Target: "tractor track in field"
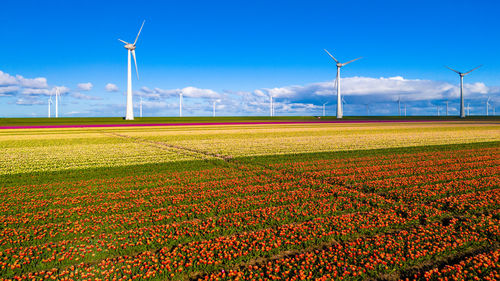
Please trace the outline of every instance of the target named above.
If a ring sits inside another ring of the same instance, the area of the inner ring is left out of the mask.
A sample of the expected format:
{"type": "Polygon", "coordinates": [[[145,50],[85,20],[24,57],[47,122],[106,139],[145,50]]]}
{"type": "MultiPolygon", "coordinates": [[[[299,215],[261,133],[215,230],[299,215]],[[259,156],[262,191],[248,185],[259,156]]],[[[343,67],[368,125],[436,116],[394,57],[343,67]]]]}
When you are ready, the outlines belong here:
{"type": "Polygon", "coordinates": [[[163,149],[167,148],[174,149],[185,155],[197,157],[196,154],[200,158],[207,157],[211,157],[219,159],[228,162],[234,158],[232,156],[224,155],[196,149],[170,144],[164,142],[154,141],[122,134],[111,132],[100,132],[106,135],[127,139],[131,140],[137,143],[144,143],[157,148],[163,149]]]}

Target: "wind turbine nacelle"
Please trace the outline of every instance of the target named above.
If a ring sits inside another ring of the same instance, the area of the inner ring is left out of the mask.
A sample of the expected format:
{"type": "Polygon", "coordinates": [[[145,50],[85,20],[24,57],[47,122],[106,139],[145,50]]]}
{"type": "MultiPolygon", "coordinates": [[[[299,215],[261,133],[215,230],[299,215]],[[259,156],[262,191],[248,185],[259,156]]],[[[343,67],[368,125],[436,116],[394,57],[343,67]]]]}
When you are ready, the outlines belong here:
{"type": "Polygon", "coordinates": [[[136,48],[137,47],[133,44],[128,44],[123,47],[129,50],[135,50],[136,48]]]}
{"type": "Polygon", "coordinates": [[[336,66],[338,67],[342,67],[343,66],[342,63],[337,63],[336,66]]]}

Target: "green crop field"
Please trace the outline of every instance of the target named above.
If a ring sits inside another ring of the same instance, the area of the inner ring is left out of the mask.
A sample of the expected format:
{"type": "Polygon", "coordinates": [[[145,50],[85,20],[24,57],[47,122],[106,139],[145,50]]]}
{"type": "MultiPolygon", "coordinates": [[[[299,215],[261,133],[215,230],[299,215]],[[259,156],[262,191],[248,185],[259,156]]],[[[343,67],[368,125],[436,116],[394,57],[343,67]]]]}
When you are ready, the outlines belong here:
{"type": "MultiPolygon", "coordinates": [[[[250,122],[246,124],[195,124],[187,126],[83,127],[0,129],[0,227],[0,280],[30,280],[53,279],[80,280],[126,280],[130,279],[171,280],[275,280],[304,279],[391,280],[500,279],[500,121],[495,118],[466,119],[441,118],[432,122],[421,122],[417,119],[400,119],[409,122],[353,123],[307,123],[273,124],[272,121],[316,121],[315,117],[277,118],[146,118],[135,120],[134,124],[226,122],[250,122]]],[[[122,121],[117,118],[85,118],[27,119],[0,119],[0,127],[96,124],[114,124],[122,121]]]]}

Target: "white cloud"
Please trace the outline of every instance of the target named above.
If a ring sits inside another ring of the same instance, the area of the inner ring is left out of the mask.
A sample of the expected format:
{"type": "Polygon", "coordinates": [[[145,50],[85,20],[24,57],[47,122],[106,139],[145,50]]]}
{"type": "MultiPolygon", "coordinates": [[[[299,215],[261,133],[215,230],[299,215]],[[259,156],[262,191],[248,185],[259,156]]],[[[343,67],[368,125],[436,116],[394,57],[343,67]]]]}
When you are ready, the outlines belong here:
{"type": "MultiPolygon", "coordinates": [[[[407,79],[400,76],[386,78],[356,77],[342,78],[342,95],[359,99],[364,98],[367,100],[386,101],[394,101],[399,95],[406,100],[411,101],[417,101],[441,99],[455,98],[459,98],[459,90],[457,86],[445,82],[429,80],[407,79]]],[[[271,95],[276,98],[298,102],[305,101],[315,102],[326,101],[336,96],[336,89],[334,89],[334,81],[329,82],[322,82],[310,84],[303,86],[290,86],[268,89],[266,88],[254,91],[256,97],[267,97],[271,95]]],[[[482,94],[486,94],[490,92],[489,88],[483,83],[464,84],[467,95],[482,94]]]]}
{"type": "Polygon", "coordinates": [[[186,87],[181,90],[184,96],[194,98],[219,98],[220,96],[218,93],[210,89],[202,89],[194,87],[186,87]]]}
{"type": "Polygon", "coordinates": [[[84,94],[77,92],[73,93],[70,95],[74,98],[84,100],[101,100],[101,98],[100,97],[92,96],[84,94]]]}
{"type": "Polygon", "coordinates": [[[47,79],[43,77],[35,78],[32,79],[26,78],[20,75],[16,75],[16,79],[18,80],[18,84],[23,87],[28,88],[37,88],[41,89],[44,88],[48,88],[47,79]]]}
{"type": "Polygon", "coordinates": [[[40,89],[30,88],[26,88],[22,90],[21,93],[25,95],[50,95],[51,93],[52,92],[48,89],[40,89]]]}
{"type": "Polygon", "coordinates": [[[107,85],[106,83],[105,90],[108,92],[118,92],[119,90],[118,86],[112,83],[108,83],[107,85]]]}
{"type": "Polygon", "coordinates": [[[20,88],[17,86],[7,86],[5,87],[0,87],[0,96],[10,96],[18,92],[20,88]]]}
{"type": "Polygon", "coordinates": [[[93,88],[93,84],[90,82],[86,82],[88,83],[80,83],[77,85],[80,90],[85,91],[89,91],[93,88]]]}
{"type": "Polygon", "coordinates": [[[44,104],[46,103],[40,100],[36,97],[27,96],[29,97],[25,97],[17,99],[16,104],[19,105],[39,105],[44,104]]]}
{"type": "Polygon", "coordinates": [[[0,71],[0,86],[7,85],[17,85],[18,83],[17,79],[16,78],[12,76],[7,73],[0,71]]]}

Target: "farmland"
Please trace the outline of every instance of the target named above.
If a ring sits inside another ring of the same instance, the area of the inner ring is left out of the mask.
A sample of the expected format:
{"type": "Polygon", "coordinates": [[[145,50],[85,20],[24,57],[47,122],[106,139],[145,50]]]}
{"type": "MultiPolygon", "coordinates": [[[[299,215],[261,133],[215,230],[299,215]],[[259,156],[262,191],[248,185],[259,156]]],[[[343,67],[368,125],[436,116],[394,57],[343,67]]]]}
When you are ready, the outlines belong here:
{"type": "Polygon", "coordinates": [[[2,188],[0,192],[0,278],[16,280],[49,279],[89,279],[214,280],[299,279],[396,280],[400,279],[435,280],[447,278],[496,280],[500,278],[499,260],[500,214],[500,121],[478,122],[428,122],[329,124],[259,124],[208,126],[17,129],[0,130],[0,179],[2,188]]]}

